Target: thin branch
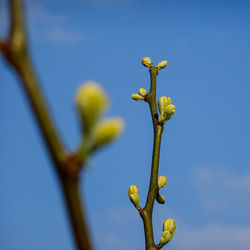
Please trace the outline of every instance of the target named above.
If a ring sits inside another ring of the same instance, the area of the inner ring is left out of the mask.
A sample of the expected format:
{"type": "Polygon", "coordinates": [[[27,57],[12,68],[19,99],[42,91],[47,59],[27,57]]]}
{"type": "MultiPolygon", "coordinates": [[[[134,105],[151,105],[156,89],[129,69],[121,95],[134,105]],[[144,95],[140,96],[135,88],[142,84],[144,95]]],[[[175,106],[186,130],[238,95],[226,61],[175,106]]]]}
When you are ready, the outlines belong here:
{"type": "Polygon", "coordinates": [[[40,87],[29,54],[26,32],[26,28],[24,20],[23,0],[9,0],[10,22],[10,27],[9,36],[5,42],[1,41],[0,48],[10,66],[15,70],[20,79],[37,121],[37,122],[54,163],[54,166],[61,184],[70,220],[76,243],[79,250],[91,250],[92,248],[85,218],[82,208],[79,187],[79,171],[81,167],[81,162],[76,155],[72,155],[67,152],[59,135],[58,134],[40,87]]]}
{"type": "Polygon", "coordinates": [[[150,92],[146,96],[146,102],[148,102],[150,108],[152,120],[154,131],[154,139],[151,172],[150,182],[147,199],[145,207],[139,212],[143,220],[146,246],[146,250],[154,250],[159,248],[154,242],[153,227],[152,218],[153,208],[157,193],[158,189],[157,181],[158,179],[159,160],[160,156],[161,138],[163,130],[163,125],[158,124],[158,113],[156,103],[156,77],[158,73],[158,69],[156,67],[152,66],[150,69],[151,83],[150,88],[150,92]]]}

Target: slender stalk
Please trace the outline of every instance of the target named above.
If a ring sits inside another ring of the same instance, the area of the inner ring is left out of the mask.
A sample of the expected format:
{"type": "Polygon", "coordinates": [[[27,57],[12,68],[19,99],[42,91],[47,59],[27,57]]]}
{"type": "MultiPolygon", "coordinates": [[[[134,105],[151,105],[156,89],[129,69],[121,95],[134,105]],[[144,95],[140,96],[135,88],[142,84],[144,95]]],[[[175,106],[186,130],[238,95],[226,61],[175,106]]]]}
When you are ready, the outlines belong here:
{"type": "Polygon", "coordinates": [[[158,73],[158,69],[152,66],[150,69],[150,74],[151,80],[150,91],[146,97],[146,102],[148,102],[150,108],[152,120],[154,131],[154,138],[153,151],[151,169],[151,173],[150,182],[147,199],[145,207],[139,212],[142,218],[144,226],[145,240],[146,250],[154,250],[159,248],[154,242],[153,228],[152,219],[153,208],[157,193],[158,189],[158,176],[159,162],[160,154],[161,140],[163,129],[164,129],[162,125],[158,123],[158,113],[156,103],[156,77],[158,73]]]}
{"type": "Polygon", "coordinates": [[[24,17],[23,4],[22,0],[9,0],[10,20],[11,21],[10,26],[9,36],[6,41],[0,40],[0,49],[11,67],[15,70],[21,81],[23,89],[24,89],[45,142],[47,146],[60,182],[61,184],[64,197],[76,244],[79,250],[91,250],[92,248],[88,232],[87,225],[83,209],[81,203],[81,197],[79,187],[79,173],[81,166],[81,162],[76,155],[69,154],[65,148],[61,139],[57,132],[54,123],[39,85],[29,54],[24,17]]]}
{"type": "Polygon", "coordinates": [[[150,184],[147,198],[146,205],[143,210],[141,214],[143,220],[144,226],[145,237],[146,245],[146,250],[157,249],[157,248],[154,242],[153,228],[152,219],[153,208],[158,188],[157,183],[158,178],[159,160],[160,154],[161,138],[163,130],[163,126],[159,125],[155,126],[154,136],[153,155],[152,160],[151,173],[150,184]]]}
{"type": "Polygon", "coordinates": [[[63,176],[65,177],[60,178],[62,187],[64,192],[65,201],[72,226],[76,243],[79,250],[88,250],[92,249],[92,247],[88,231],[87,224],[83,207],[81,200],[81,196],[79,189],[79,177],[73,177],[73,178],[67,175],[63,176]]]}

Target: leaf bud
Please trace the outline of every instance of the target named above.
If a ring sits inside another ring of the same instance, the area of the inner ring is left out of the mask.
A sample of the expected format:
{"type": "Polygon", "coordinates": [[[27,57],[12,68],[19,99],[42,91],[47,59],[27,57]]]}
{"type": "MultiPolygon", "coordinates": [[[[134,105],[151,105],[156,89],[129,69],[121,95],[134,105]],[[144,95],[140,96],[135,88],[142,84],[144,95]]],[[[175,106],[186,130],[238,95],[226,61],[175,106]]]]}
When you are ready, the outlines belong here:
{"type": "Polygon", "coordinates": [[[124,126],[124,123],[122,119],[120,118],[111,118],[107,119],[100,121],[94,129],[93,134],[93,140],[94,148],[96,148],[104,145],[110,142],[119,136],[123,130],[124,126]]]}
{"type": "Polygon", "coordinates": [[[172,219],[168,218],[165,222],[164,220],[163,227],[163,232],[165,231],[169,231],[173,234],[175,233],[176,229],[176,223],[174,219],[172,219]]]}
{"type": "Polygon", "coordinates": [[[160,204],[164,204],[166,200],[166,198],[162,195],[159,193],[159,190],[156,197],[157,202],[160,204]]]}
{"type": "Polygon", "coordinates": [[[139,200],[138,189],[135,185],[131,185],[128,189],[128,195],[130,199],[130,200],[138,210],[140,209],[139,200]]]}
{"type": "Polygon", "coordinates": [[[131,95],[132,99],[139,101],[141,101],[145,99],[144,97],[138,94],[133,94],[131,95]]]}
{"type": "Polygon", "coordinates": [[[167,65],[167,60],[166,60],[159,62],[156,67],[160,70],[161,69],[166,67],[167,65]]]}
{"type": "Polygon", "coordinates": [[[167,183],[167,179],[166,176],[159,176],[158,179],[158,188],[160,189],[164,187],[167,183]]]}
{"type": "Polygon", "coordinates": [[[173,235],[170,231],[166,231],[162,233],[160,240],[160,247],[162,247],[170,241],[171,241],[172,237],[173,239],[173,235]]]}
{"type": "Polygon", "coordinates": [[[148,57],[143,57],[141,63],[142,61],[142,63],[145,67],[149,67],[149,69],[152,65],[153,67],[153,64],[150,58],[148,57]]]}
{"type": "Polygon", "coordinates": [[[162,113],[164,112],[169,104],[171,104],[171,98],[169,97],[163,96],[158,99],[158,104],[159,112],[162,113]]]}
{"type": "Polygon", "coordinates": [[[145,97],[146,95],[146,90],[144,88],[140,88],[138,92],[139,95],[145,97]]]}
{"type": "Polygon", "coordinates": [[[82,85],[76,93],[75,102],[79,112],[83,127],[84,130],[87,134],[95,124],[99,118],[107,108],[108,104],[108,98],[106,94],[99,84],[95,82],[89,81],[82,85]]]}

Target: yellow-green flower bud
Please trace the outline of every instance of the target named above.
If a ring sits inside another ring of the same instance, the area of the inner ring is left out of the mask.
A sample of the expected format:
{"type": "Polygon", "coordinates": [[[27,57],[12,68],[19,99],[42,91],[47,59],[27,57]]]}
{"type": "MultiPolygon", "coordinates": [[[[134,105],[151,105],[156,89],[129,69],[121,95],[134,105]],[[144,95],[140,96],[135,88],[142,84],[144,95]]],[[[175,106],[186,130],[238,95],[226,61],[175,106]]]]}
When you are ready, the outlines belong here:
{"type": "Polygon", "coordinates": [[[163,224],[163,232],[165,231],[169,231],[173,234],[175,233],[176,229],[176,223],[174,219],[172,219],[168,218],[163,224]]]}
{"type": "Polygon", "coordinates": [[[90,81],[85,83],[81,86],[77,92],[75,99],[75,102],[79,112],[84,130],[87,134],[93,126],[94,126],[96,122],[106,109],[108,105],[108,98],[106,94],[99,84],[95,82],[90,81]]]}
{"type": "Polygon", "coordinates": [[[167,97],[169,98],[163,96],[158,99],[158,106],[160,113],[159,121],[160,123],[164,123],[172,117],[175,112],[175,105],[171,104],[171,98],[167,97]]]}
{"type": "Polygon", "coordinates": [[[169,105],[168,105],[166,110],[167,116],[167,120],[171,119],[171,118],[175,112],[176,108],[175,105],[171,104],[169,105]]]}
{"type": "Polygon", "coordinates": [[[158,106],[160,114],[163,113],[164,113],[164,112],[169,104],[171,104],[171,98],[169,97],[163,96],[159,98],[158,101],[158,106]]]}
{"type": "Polygon", "coordinates": [[[138,94],[133,94],[131,95],[132,99],[139,101],[141,101],[145,99],[144,97],[138,94]]]}
{"type": "Polygon", "coordinates": [[[158,179],[158,188],[160,189],[164,187],[167,183],[167,179],[166,176],[159,176],[158,179]]]}
{"type": "Polygon", "coordinates": [[[128,189],[128,195],[130,199],[130,200],[134,205],[137,209],[140,209],[139,200],[138,189],[135,185],[131,185],[128,189]]]}
{"type": "Polygon", "coordinates": [[[162,247],[166,244],[172,239],[174,234],[176,230],[176,224],[174,220],[169,218],[163,223],[163,232],[161,236],[160,243],[160,247],[162,247]]]}
{"type": "Polygon", "coordinates": [[[150,68],[153,64],[150,58],[148,57],[143,57],[141,63],[142,61],[142,63],[145,67],[149,67],[150,68]]]}
{"type": "Polygon", "coordinates": [[[172,237],[173,239],[173,235],[170,231],[166,231],[162,233],[160,240],[160,246],[162,247],[170,241],[171,241],[172,237]]]}
{"type": "Polygon", "coordinates": [[[144,88],[140,88],[138,92],[139,95],[145,97],[146,95],[146,90],[144,88]]]}
{"type": "Polygon", "coordinates": [[[156,67],[160,70],[161,69],[166,67],[167,65],[167,60],[166,60],[159,62],[156,67]]]}
{"type": "Polygon", "coordinates": [[[110,142],[120,135],[123,130],[124,126],[124,123],[122,119],[120,118],[110,118],[99,122],[95,128],[94,127],[93,136],[93,147],[96,148],[101,146],[110,142]]]}
{"type": "Polygon", "coordinates": [[[139,191],[137,187],[138,186],[132,185],[128,188],[128,195],[133,194],[138,194],[139,191]]]}

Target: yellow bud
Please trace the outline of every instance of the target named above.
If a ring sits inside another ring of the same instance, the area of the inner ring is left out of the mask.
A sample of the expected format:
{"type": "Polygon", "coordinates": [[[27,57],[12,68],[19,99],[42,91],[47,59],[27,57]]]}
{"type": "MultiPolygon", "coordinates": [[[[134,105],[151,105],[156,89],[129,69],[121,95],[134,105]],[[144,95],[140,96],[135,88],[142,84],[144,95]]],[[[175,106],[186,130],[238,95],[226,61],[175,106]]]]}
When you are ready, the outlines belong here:
{"type": "Polygon", "coordinates": [[[138,194],[138,190],[139,191],[137,187],[135,185],[131,185],[128,190],[128,195],[133,194],[138,194]]]}
{"type": "Polygon", "coordinates": [[[139,200],[138,189],[135,185],[131,185],[128,190],[128,195],[130,199],[130,200],[138,210],[140,209],[139,200]]]}
{"type": "Polygon", "coordinates": [[[141,101],[145,99],[144,97],[138,94],[132,94],[131,96],[134,100],[141,101]]]}
{"type": "MultiPolygon", "coordinates": [[[[175,105],[171,104],[165,104],[167,103],[166,100],[162,99],[160,102],[158,99],[158,104],[160,112],[159,122],[162,123],[164,123],[170,119],[171,119],[171,118],[175,112],[175,105]]],[[[167,100],[168,102],[170,101],[168,100],[167,100]]],[[[170,100],[171,102],[171,99],[170,100]]]]}
{"type": "Polygon", "coordinates": [[[174,219],[172,219],[168,218],[163,224],[163,232],[168,231],[169,231],[173,234],[175,233],[176,229],[176,223],[174,219]]]}
{"type": "Polygon", "coordinates": [[[153,64],[150,58],[148,57],[143,57],[141,63],[142,61],[142,63],[145,67],[149,67],[150,68],[153,64]]]}
{"type": "Polygon", "coordinates": [[[161,69],[166,67],[167,65],[167,60],[166,60],[159,62],[156,67],[160,70],[161,69]]]}
{"type": "Polygon", "coordinates": [[[167,114],[167,120],[171,119],[171,118],[175,112],[175,108],[176,109],[175,105],[171,104],[169,105],[168,105],[166,110],[167,114]]]}
{"type": "Polygon", "coordinates": [[[167,178],[164,176],[159,176],[158,179],[158,188],[160,189],[164,187],[167,183],[167,178]]]}
{"type": "Polygon", "coordinates": [[[120,135],[123,130],[124,126],[124,123],[122,119],[120,118],[110,118],[99,122],[95,128],[94,127],[93,136],[93,142],[94,146],[92,147],[96,148],[101,146],[110,142],[120,135]]]}
{"type": "Polygon", "coordinates": [[[144,88],[140,88],[138,92],[139,95],[145,97],[146,95],[146,90],[144,88]]]}
{"type": "Polygon", "coordinates": [[[171,104],[171,98],[169,97],[163,96],[158,99],[158,104],[159,112],[162,113],[164,112],[169,104],[171,104]]]}
{"type": "Polygon", "coordinates": [[[169,231],[166,231],[162,233],[160,240],[160,245],[161,247],[168,243],[173,238],[173,234],[169,231]]]}
{"type": "Polygon", "coordinates": [[[82,124],[85,132],[87,133],[93,126],[106,109],[108,105],[108,98],[106,94],[99,84],[98,83],[89,81],[85,83],[81,86],[77,92],[75,99],[75,102],[77,107],[83,124],[82,124]]]}

